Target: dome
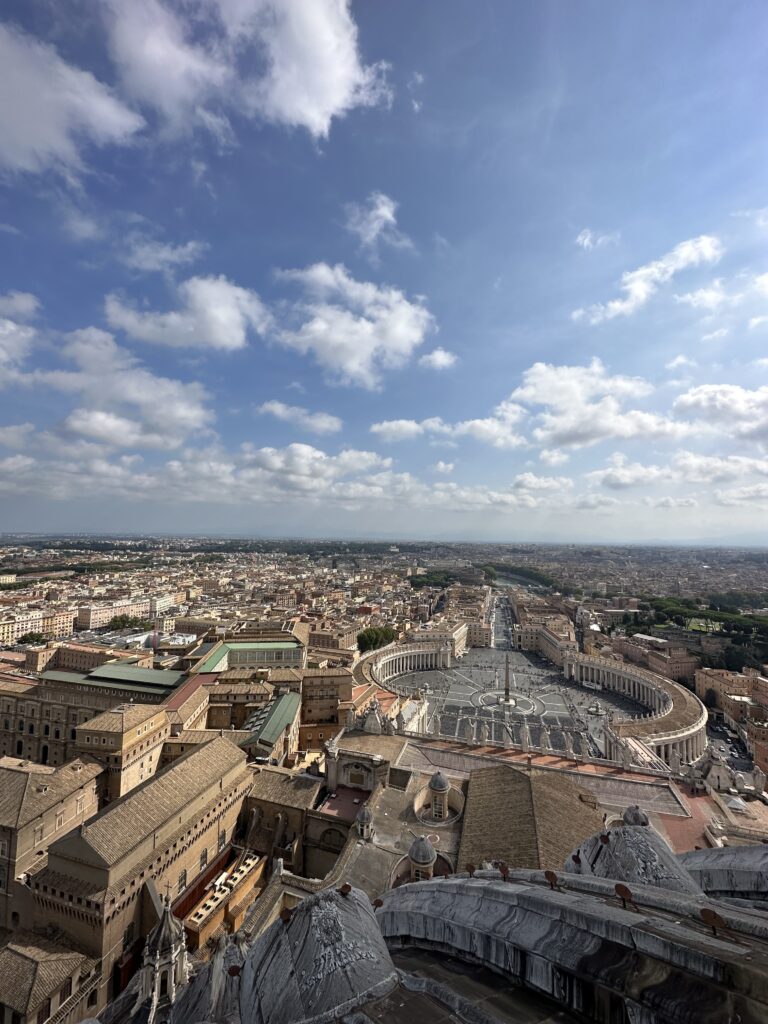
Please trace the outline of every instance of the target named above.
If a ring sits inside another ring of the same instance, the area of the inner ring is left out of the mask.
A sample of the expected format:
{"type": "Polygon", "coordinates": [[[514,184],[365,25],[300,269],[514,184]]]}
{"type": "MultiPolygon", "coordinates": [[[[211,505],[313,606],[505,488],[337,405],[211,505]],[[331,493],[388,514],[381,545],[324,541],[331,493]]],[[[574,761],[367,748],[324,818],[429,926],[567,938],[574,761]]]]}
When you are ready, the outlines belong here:
{"type": "Polygon", "coordinates": [[[175,944],[184,941],[184,931],[183,924],[174,915],[168,903],[166,903],[160,920],[147,937],[145,948],[150,953],[162,952],[173,948],[175,944]]]}
{"type": "Polygon", "coordinates": [[[434,792],[446,792],[451,788],[450,783],[440,771],[438,771],[431,777],[428,788],[434,792]]]}
{"type": "Polygon", "coordinates": [[[644,810],[637,805],[627,807],[622,816],[623,821],[625,825],[647,826],[650,824],[648,816],[644,810]]]}
{"type": "Polygon", "coordinates": [[[431,865],[437,860],[437,852],[427,837],[422,835],[415,838],[409,850],[408,855],[409,859],[415,864],[422,865],[431,865]]]}
{"type": "Polygon", "coordinates": [[[365,805],[359,809],[356,817],[356,821],[361,824],[368,824],[372,823],[373,819],[372,811],[365,805]]]}

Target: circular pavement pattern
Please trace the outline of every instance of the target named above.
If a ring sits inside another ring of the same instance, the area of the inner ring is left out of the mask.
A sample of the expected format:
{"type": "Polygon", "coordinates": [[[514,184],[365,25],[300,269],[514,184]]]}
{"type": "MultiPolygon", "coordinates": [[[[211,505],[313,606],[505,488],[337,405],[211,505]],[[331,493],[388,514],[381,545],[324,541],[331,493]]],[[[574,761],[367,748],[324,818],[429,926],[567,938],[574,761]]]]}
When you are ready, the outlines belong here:
{"type": "Polygon", "coordinates": [[[596,755],[602,753],[597,742],[602,731],[589,709],[597,705],[604,714],[642,715],[646,709],[621,695],[588,689],[564,677],[556,668],[534,654],[500,648],[474,648],[450,668],[410,673],[397,678],[398,690],[427,688],[429,728],[431,732],[466,741],[522,742],[523,723],[527,723],[530,741],[534,747],[548,743],[555,750],[567,750],[566,731],[576,753],[596,755]],[[505,660],[509,654],[511,704],[504,703],[505,660]]]}

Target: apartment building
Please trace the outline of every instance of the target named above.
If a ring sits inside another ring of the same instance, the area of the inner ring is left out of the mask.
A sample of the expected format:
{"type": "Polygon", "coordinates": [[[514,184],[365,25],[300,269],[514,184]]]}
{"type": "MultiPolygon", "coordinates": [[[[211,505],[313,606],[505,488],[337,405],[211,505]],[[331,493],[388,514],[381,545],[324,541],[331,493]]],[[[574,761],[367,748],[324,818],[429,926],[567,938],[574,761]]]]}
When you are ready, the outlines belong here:
{"type": "Polygon", "coordinates": [[[88,604],[79,606],[77,611],[76,628],[80,630],[88,630],[106,627],[117,616],[125,615],[135,618],[147,618],[150,614],[150,600],[148,599],[130,600],[103,605],[88,604]]]}
{"type": "Polygon", "coordinates": [[[0,621],[0,645],[10,645],[15,643],[23,636],[29,633],[39,633],[50,639],[62,638],[71,636],[74,630],[75,612],[70,611],[46,609],[27,610],[5,615],[0,621]]]}
{"type": "Polygon", "coordinates": [[[132,651],[128,652],[102,646],[71,642],[62,642],[54,644],[49,644],[44,647],[31,647],[26,650],[25,671],[39,673],[48,670],[55,670],[86,673],[95,668],[108,663],[132,664],[138,667],[153,668],[153,652],[132,651]]]}

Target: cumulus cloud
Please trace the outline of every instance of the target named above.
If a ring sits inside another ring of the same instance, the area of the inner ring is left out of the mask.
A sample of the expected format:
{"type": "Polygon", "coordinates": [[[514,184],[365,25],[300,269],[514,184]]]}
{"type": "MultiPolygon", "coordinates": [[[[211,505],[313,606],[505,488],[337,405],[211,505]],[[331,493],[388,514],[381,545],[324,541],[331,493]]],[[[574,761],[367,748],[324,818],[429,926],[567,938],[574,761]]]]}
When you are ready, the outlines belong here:
{"type": "Polygon", "coordinates": [[[12,291],[0,296],[0,316],[23,320],[31,318],[37,314],[39,307],[39,301],[32,293],[12,291]]]}
{"type": "Polygon", "coordinates": [[[134,339],[163,345],[232,351],[246,347],[249,332],[264,333],[270,324],[270,315],[256,293],[231,283],[224,276],[191,278],[178,286],[179,309],[169,312],[142,312],[127,304],[114,294],[107,296],[105,303],[106,318],[111,327],[121,330],[134,339]]]}
{"type": "Polygon", "coordinates": [[[682,242],[660,259],[623,274],[621,281],[623,297],[576,310],[572,314],[573,319],[579,320],[585,318],[592,324],[598,324],[619,316],[630,316],[645,305],[661,285],[667,282],[676,274],[691,267],[715,263],[720,259],[724,248],[717,237],[703,235],[682,242]]]}
{"type": "Polygon", "coordinates": [[[34,425],[28,422],[26,423],[4,426],[0,426],[0,447],[4,447],[10,449],[19,449],[25,447],[34,431],[34,425]]]}
{"type": "Polygon", "coordinates": [[[133,234],[127,240],[119,255],[120,260],[131,269],[143,272],[168,272],[197,261],[208,248],[206,244],[195,240],[177,245],[168,244],[143,235],[133,234]]]}
{"type": "Polygon", "coordinates": [[[588,251],[594,249],[617,243],[620,237],[619,232],[605,233],[596,232],[589,228],[583,228],[574,240],[577,246],[588,251]]]}
{"type": "Polygon", "coordinates": [[[690,430],[689,426],[656,414],[624,407],[622,399],[646,397],[653,389],[643,378],[609,374],[600,359],[593,359],[588,366],[572,366],[537,363],[524,372],[522,385],[512,392],[511,399],[524,405],[541,407],[533,434],[535,440],[546,448],[585,447],[610,439],[630,439],[638,436],[660,438],[681,436],[690,430]]]}
{"type": "Polygon", "coordinates": [[[691,497],[684,497],[662,496],[660,497],[648,497],[644,499],[644,504],[650,507],[660,509],[693,508],[698,506],[698,501],[691,497]]]}
{"type": "Polygon", "coordinates": [[[442,370],[450,368],[456,364],[458,360],[458,356],[440,347],[436,347],[433,351],[422,356],[419,360],[419,365],[428,368],[438,370],[442,370]]]}
{"type": "Polygon", "coordinates": [[[289,405],[277,400],[270,400],[259,406],[256,411],[260,414],[272,416],[284,422],[290,423],[311,433],[322,434],[335,433],[341,430],[343,425],[342,420],[335,416],[324,412],[313,413],[302,407],[289,405]]]}
{"type": "Polygon", "coordinates": [[[138,103],[156,109],[170,129],[179,133],[195,123],[210,131],[220,145],[231,146],[234,138],[229,116],[232,111],[287,126],[304,128],[317,138],[327,137],[333,120],[356,108],[388,103],[392,95],[386,81],[387,65],[383,62],[367,65],[361,61],[356,29],[348,0],[202,0],[195,6],[198,17],[183,19],[181,12],[158,0],[110,1],[107,20],[109,43],[124,88],[138,103]]]}
{"type": "Polygon", "coordinates": [[[36,173],[52,169],[72,178],[83,169],[83,151],[88,145],[127,144],[143,125],[143,119],[114,96],[111,90],[90,74],[65,62],[53,48],[9,26],[0,26],[0,163],[11,171],[36,173]]]}
{"type": "Polygon", "coordinates": [[[345,207],[346,217],[345,226],[347,230],[358,238],[362,247],[373,259],[378,259],[379,247],[383,245],[398,249],[413,249],[413,244],[409,237],[398,228],[396,214],[398,205],[393,199],[381,192],[374,190],[363,204],[351,203],[345,207]]]}
{"type": "Polygon", "coordinates": [[[140,365],[135,357],[118,346],[110,334],[93,327],[72,333],[62,351],[62,355],[75,366],[75,370],[37,370],[25,375],[20,382],[29,386],[47,387],[77,396],[80,405],[66,418],[64,426],[68,433],[110,446],[167,449],[178,447],[191,435],[207,433],[213,420],[213,414],[206,404],[206,393],[201,385],[158,376],[140,365]]]}
{"type": "Polygon", "coordinates": [[[276,332],[277,340],[285,346],[313,356],[333,381],[372,389],[379,386],[384,371],[402,367],[435,327],[434,318],[420,299],[409,300],[400,290],[354,279],[343,265],[318,263],[304,269],[283,271],[281,276],[302,286],[306,297],[293,307],[293,318],[299,322],[295,328],[284,327],[276,332]]]}
{"type": "Polygon", "coordinates": [[[709,312],[714,312],[726,304],[732,304],[740,300],[741,296],[729,296],[723,287],[722,279],[717,278],[709,286],[684,294],[674,296],[677,302],[689,306],[694,309],[709,312]]]}
{"type": "Polygon", "coordinates": [[[724,433],[737,437],[759,441],[768,441],[768,386],[752,389],[737,385],[721,384],[707,384],[695,387],[680,395],[674,402],[675,409],[698,417],[710,424],[719,427],[724,433]]]}
{"type": "Polygon", "coordinates": [[[768,503],[768,483],[761,483],[728,490],[715,490],[715,499],[719,504],[727,507],[732,506],[747,506],[764,503],[768,503]]]}
{"type": "Polygon", "coordinates": [[[548,465],[555,466],[563,464],[569,460],[569,455],[566,453],[558,449],[542,449],[539,453],[539,458],[548,465]]]}
{"type": "Polygon", "coordinates": [[[522,408],[509,401],[505,401],[496,406],[491,417],[464,420],[451,425],[439,417],[432,417],[419,421],[404,419],[383,421],[372,425],[370,430],[383,440],[392,442],[408,440],[425,435],[438,436],[442,439],[451,439],[469,437],[500,449],[509,449],[519,447],[525,444],[525,440],[517,431],[517,424],[524,414],[522,408]]]}
{"type": "Polygon", "coordinates": [[[579,510],[607,510],[615,508],[621,504],[619,500],[599,493],[588,493],[579,496],[572,502],[572,507],[579,510]]]}
{"type": "MultiPolygon", "coordinates": [[[[17,365],[28,355],[35,338],[35,331],[29,326],[20,324],[13,320],[0,317],[0,368],[8,369],[17,365]]],[[[4,380],[0,378],[0,386],[4,380]]],[[[7,383],[9,378],[5,378],[7,383]]]]}
{"type": "Polygon", "coordinates": [[[630,462],[623,453],[614,453],[608,461],[607,467],[589,472],[584,477],[591,482],[616,490],[640,486],[647,486],[672,477],[671,469],[664,467],[630,462]]]}
{"type": "Polygon", "coordinates": [[[573,482],[570,478],[562,477],[543,477],[531,472],[527,472],[519,474],[513,479],[512,486],[513,490],[538,491],[561,491],[569,488],[573,486],[573,482]]]}
{"type": "Polygon", "coordinates": [[[439,474],[448,475],[454,471],[454,463],[440,460],[432,467],[434,471],[439,474]]]}

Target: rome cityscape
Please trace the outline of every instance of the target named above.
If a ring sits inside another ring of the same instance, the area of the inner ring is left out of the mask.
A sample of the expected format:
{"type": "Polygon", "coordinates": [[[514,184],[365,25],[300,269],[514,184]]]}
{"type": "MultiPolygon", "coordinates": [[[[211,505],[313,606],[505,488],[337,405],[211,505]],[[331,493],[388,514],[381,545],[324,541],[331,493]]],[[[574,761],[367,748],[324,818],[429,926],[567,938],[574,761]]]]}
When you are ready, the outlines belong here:
{"type": "Polygon", "coordinates": [[[768,1019],[768,207],[764,105],[768,12],[758,0],[604,4],[586,0],[388,0],[6,0],[0,21],[0,1024],[764,1024],[768,1019]]]}

